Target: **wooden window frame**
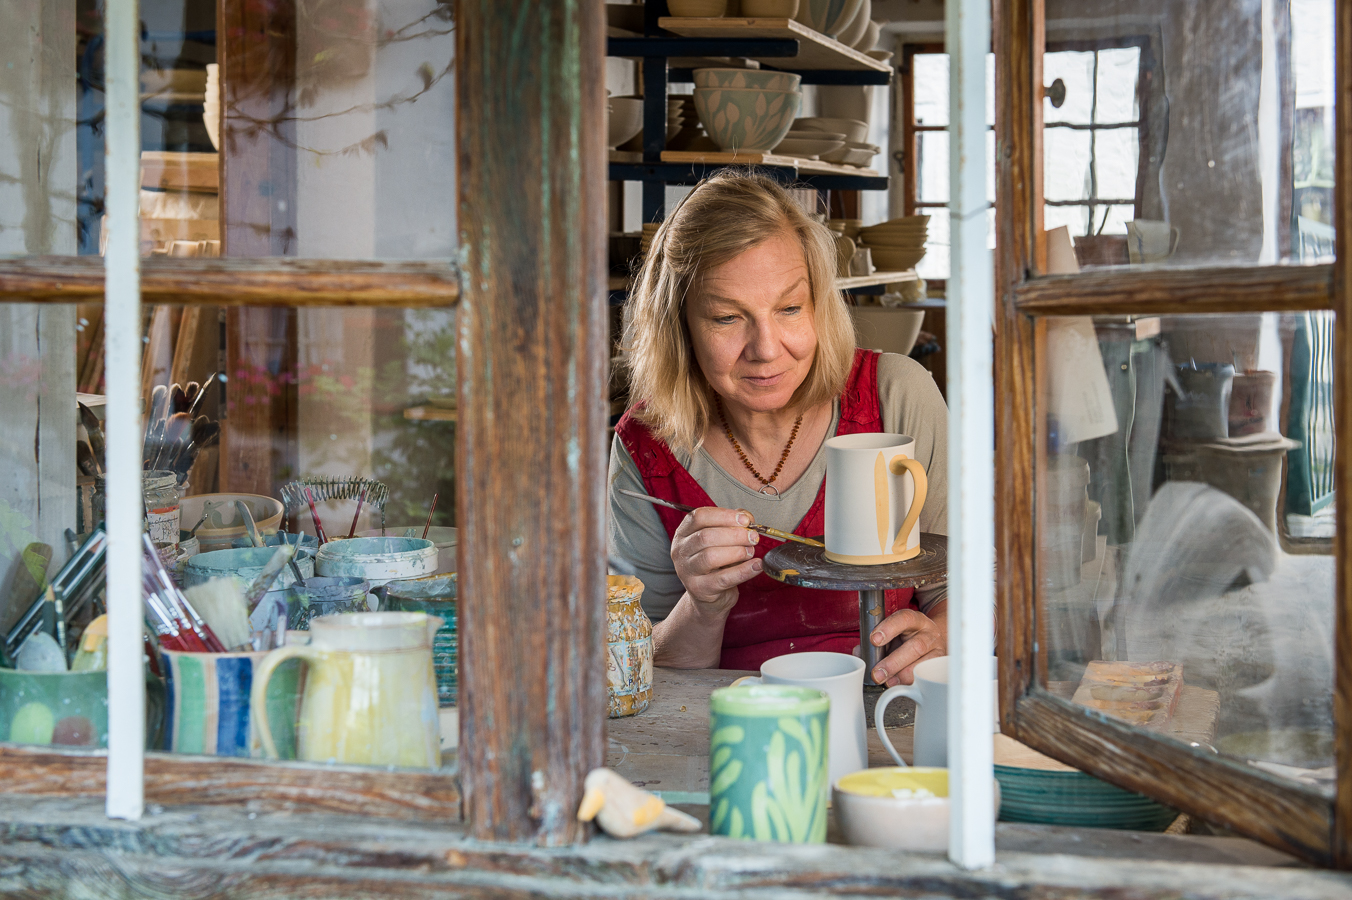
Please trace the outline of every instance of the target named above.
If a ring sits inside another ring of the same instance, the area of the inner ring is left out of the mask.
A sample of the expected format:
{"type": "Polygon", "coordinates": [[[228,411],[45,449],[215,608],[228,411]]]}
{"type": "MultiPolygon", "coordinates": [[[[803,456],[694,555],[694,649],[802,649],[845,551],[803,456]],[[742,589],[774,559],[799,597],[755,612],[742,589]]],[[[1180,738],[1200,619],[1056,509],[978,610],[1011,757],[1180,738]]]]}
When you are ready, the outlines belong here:
{"type": "MultiPolygon", "coordinates": [[[[1123,271],[1046,277],[1042,211],[1042,54],[1045,20],[1043,0],[997,0],[993,27],[997,62],[997,206],[996,293],[997,497],[997,542],[1001,728],[1006,734],[1097,776],[1322,865],[1352,867],[1352,571],[1346,563],[1350,547],[1345,527],[1336,533],[1335,712],[1337,782],[1334,800],[1235,762],[1166,742],[1058,699],[1046,691],[1046,649],[1036,587],[1033,480],[1037,359],[1041,318],[1050,315],[1143,314],[1334,310],[1337,314],[1336,340],[1343,349],[1335,363],[1339,451],[1335,461],[1338,521],[1347,522],[1352,413],[1352,354],[1346,350],[1352,291],[1345,266],[1352,255],[1352,229],[1339,228],[1334,265],[1123,271]]],[[[1337,116],[1335,209],[1352,210],[1352,66],[1338,65],[1336,75],[1337,116]]],[[[1337,4],[1337,45],[1344,60],[1352,46],[1352,5],[1337,4]]]]}
{"type": "MultiPolygon", "coordinates": [[[[462,241],[460,267],[446,262],[341,262],[295,258],[142,259],[142,302],[267,307],[444,307],[458,304],[460,425],[456,445],[457,498],[461,652],[459,765],[453,770],[409,771],[148,752],[144,768],[146,804],[226,804],[256,809],[334,811],[444,823],[467,819],[474,838],[566,844],[591,833],[574,817],[586,772],[604,762],[606,693],[604,675],[607,328],[604,114],[605,6],[598,0],[531,7],[531,28],[520,30],[516,5],[490,0],[458,0],[456,6],[458,218],[462,241]],[[533,63],[500,69],[508,56],[533,63]]],[[[8,793],[36,797],[99,797],[107,790],[107,753],[0,744],[0,776],[8,793]]],[[[97,300],[105,291],[102,259],[32,258],[0,261],[0,302],[70,303],[97,300]]],[[[276,39],[275,12],[238,4],[224,36],[257,46],[276,39]]],[[[273,221],[274,238],[226,249],[234,257],[285,253],[290,241],[283,222],[273,221]]],[[[274,159],[251,159],[240,169],[223,171],[225,206],[258,165],[277,168],[274,159]]],[[[225,50],[224,67],[246,68],[245,54],[225,50]]]]}

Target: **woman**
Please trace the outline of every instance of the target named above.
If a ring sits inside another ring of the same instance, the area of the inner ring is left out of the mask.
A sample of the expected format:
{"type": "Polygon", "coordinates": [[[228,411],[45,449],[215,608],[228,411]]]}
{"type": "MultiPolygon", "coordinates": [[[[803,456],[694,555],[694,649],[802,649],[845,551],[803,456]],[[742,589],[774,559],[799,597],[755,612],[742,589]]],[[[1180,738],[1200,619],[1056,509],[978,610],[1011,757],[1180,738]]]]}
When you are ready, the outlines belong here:
{"type": "MultiPolygon", "coordinates": [[[[780,543],[746,528],[754,522],[807,536],[822,534],[826,440],[839,433],[882,432],[910,434],[929,476],[929,493],[920,517],[921,531],[946,533],[946,407],[930,375],[908,358],[855,349],[852,319],[834,283],[835,251],[831,232],[807,216],[785,190],[766,177],[725,172],[701,182],[658,230],[626,312],[623,345],[633,404],[617,426],[610,467],[610,553],[633,564],[645,586],[643,605],[654,622],[654,662],[662,666],[755,669],[774,655],[811,650],[853,652],[859,644],[858,594],[789,587],[762,573],[762,557],[780,543]],[[687,515],[625,496],[622,487],[698,508],[687,515]]],[[[914,663],[946,653],[946,587],[888,592],[886,618],[869,637],[879,647],[901,636],[905,641],[873,670],[875,681],[888,684],[911,683],[914,663]]]]}

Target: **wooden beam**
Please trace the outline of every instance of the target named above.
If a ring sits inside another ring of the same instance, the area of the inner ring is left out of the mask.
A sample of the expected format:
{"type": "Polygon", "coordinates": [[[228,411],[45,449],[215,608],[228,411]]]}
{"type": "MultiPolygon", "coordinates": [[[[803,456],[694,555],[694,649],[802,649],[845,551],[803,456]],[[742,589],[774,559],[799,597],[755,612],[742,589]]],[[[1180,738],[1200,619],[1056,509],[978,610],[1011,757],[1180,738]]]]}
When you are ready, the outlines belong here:
{"type": "Polygon", "coordinates": [[[1329,801],[1316,790],[1257,770],[1239,760],[1227,760],[1128,725],[1053,696],[1039,688],[1019,699],[1017,740],[1131,791],[1138,791],[1180,810],[1224,826],[1319,865],[1331,865],[1332,810],[1329,801]]]}
{"type": "MultiPolygon", "coordinates": [[[[257,306],[332,307],[345,306],[415,308],[452,306],[459,297],[459,274],[449,262],[400,261],[396,262],[307,260],[288,258],[256,259],[228,259],[155,257],[142,260],[142,295],[144,304],[257,306]]],[[[43,257],[0,260],[0,302],[87,303],[103,301],[103,260],[91,257],[43,257]]]]}
{"type": "Polygon", "coordinates": [[[1020,313],[1032,315],[1152,315],[1317,310],[1332,309],[1333,265],[1282,265],[1225,268],[1153,269],[1116,268],[1071,275],[1048,276],[1026,280],[1013,289],[1014,303],[1020,313]]]}
{"type": "MultiPolygon", "coordinates": [[[[145,772],[145,803],[166,806],[197,805],[225,805],[261,811],[266,809],[334,813],[446,823],[460,819],[460,791],[452,759],[448,768],[436,771],[393,771],[371,768],[147,752],[145,772]]],[[[45,798],[103,797],[106,783],[106,751],[65,751],[29,745],[0,744],[0,783],[11,800],[22,797],[28,802],[45,798]]]]}
{"type": "MultiPolygon", "coordinates": [[[[1347,523],[1352,512],[1352,396],[1352,328],[1352,277],[1349,273],[1349,263],[1352,259],[1352,226],[1348,214],[1352,209],[1352,65],[1346,64],[1352,54],[1352,4],[1341,3],[1337,4],[1335,46],[1341,63],[1336,66],[1336,105],[1334,221],[1336,226],[1333,307],[1336,312],[1334,374],[1337,451],[1335,455],[1335,508],[1339,523],[1347,523]]],[[[1352,537],[1347,526],[1337,528],[1333,547],[1336,561],[1334,648],[1334,722],[1337,781],[1332,842],[1334,859],[1341,868],[1352,868],[1352,569],[1349,565],[1352,537]]]]}
{"type": "Polygon", "coordinates": [[[563,0],[549,5],[515,0],[461,0],[456,4],[459,212],[466,280],[459,312],[459,422],[457,433],[457,519],[460,531],[462,784],[471,831],[476,838],[566,844],[587,834],[575,817],[586,772],[604,761],[605,510],[607,355],[604,106],[605,22],[601,0],[563,0]]]}

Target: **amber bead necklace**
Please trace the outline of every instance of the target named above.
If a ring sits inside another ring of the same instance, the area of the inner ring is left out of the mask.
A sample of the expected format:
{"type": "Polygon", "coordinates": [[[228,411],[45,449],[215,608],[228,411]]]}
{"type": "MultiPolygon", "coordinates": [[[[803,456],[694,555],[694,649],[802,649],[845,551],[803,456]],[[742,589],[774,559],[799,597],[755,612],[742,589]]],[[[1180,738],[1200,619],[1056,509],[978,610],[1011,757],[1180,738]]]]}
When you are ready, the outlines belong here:
{"type": "Polygon", "coordinates": [[[788,441],[774,470],[767,480],[753,465],[735,437],[726,420],[720,398],[715,394],[715,402],[720,422],[727,438],[745,466],[762,485],[759,493],[778,496],[780,492],[773,485],[786,463],[803,421],[803,412],[799,413],[796,419],[788,441]]]}

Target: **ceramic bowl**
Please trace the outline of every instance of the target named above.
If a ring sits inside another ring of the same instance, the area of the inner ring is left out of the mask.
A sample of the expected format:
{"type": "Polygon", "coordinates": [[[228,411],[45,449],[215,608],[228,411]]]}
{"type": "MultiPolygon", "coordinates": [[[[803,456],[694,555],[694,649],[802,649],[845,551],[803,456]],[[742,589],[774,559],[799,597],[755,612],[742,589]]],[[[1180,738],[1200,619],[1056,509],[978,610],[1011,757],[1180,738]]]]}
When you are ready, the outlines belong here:
{"type": "Polygon", "coordinates": [[[873,48],[877,43],[881,35],[881,26],[875,21],[869,20],[866,26],[863,36],[852,45],[856,50],[867,51],[873,48]]]}
{"type": "Polygon", "coordinates": [[[779,18],[793,19],[797,16],[800,6],[800,0],[741,0],[741,16],[746,17],[779,18]]]}
{"type": "MultiPolygon", "coordinates": [[[[848,844],[908,851],[942,853],[948,850],[949,823],[948,773],[946,768],[904,767],[883,767],[854,772],[837,780],[832,789],[832,805],[839,825],[848,844]],[[930,796],[915,796],[916,792],[930,796]]],[[[994,781],[993,819],[1000,809],[1000,784],[994,781]]]]}
{"type": "Polygon", "coordinates": [[[698,88],[721,88],[752,89],[776,91],[798,91],[802,76],[786,72],[735,68],[704,68],[693,70],[694,85],[698,88]]]}
{"type": "Polygon", "coordinates": [[[668,6],[671,17],[723,17],[727,10],[727,0],[668,0],[668,6]]]}
{"type": "Polygon", "coordinates": [[[869,244],[871,252],[872,260],[878,269],[886,271],[903,271],[913,268],[925,255],[926,251],[924,247],[916,248],[906,248],[884,247],[869,244]]]}
{"type": "Polygon", "coordinates": [[[722,150],[768,151],[780,143],[792,125],[801,101],[801,93],[788,91],[780,92],[745,89],[696,89],[694,95],[697,112],[706,133],[722,150]]]}
{"type": "Polygon", "coordinates": [[[857,15],[864,0],[800,0],[800,6],[796,18],[799,22],[824,34],[836,34],[857,15]]]}
{"type": "Polygon", "coordinates": [[[786,139],[812,140],[825,141],[838,141],[844,144],[846,140],[846,136],[841,133],[821,132],[808,129],[791,129],[786,135],[786,139]]]}
{"type": "Polygon", "coordinates": [[[863,0],[854,17],[840,25],[836,40],[849,47],[854,47],[864,35],[869,23],[871,15],[871,0],[863,0]]]}
{"type": "Polygon", "coordinates": [[[930,217],[925,215],[916,215],[912,216],[899,217],[878,224],[865,227],[861,229],[861,234],[867,241],[870,235],[913,230],[927,228],[930,217]]]}
{"type": "Polygon", "coordinates": [[[609,103],[609,112],[607,124],[607,147],[614,148],[626,142],[638,134],[642,127],[643,104],[641,99],[631,98],[610,98],[609,103]]]}
{"type": "Polygon", "coordinates": [[[835,133],[844,133],[847,141],[856,142],[863,142],[867,140],[868,123],[864,121],[844,118],[813,117],[795,119],[792,127],[797,131],[802,129],[835,133]]]}
{"type": "Polygon", "coordinates": [[[860,236],[861,241],[867,246],[874,247],[902,249],[916,249],[924,247],[927,239],[927,231],[918,232],[890,233],[881,235],[875,234],[871,236],[860,236]]]}
{"type": "Polygon", "coordinates": [[[892,51],[876,49],[873,49],[864,51],[866,55],[875,60],[886,63],[892,59],[893,55],[892,51]]]}
{"type": "Polygon", "coordinates": [[[800,139],[790,139],[782,140],[774,149],[775,154],[794,156],[819,156],[844,146],[844,141],[800,139]]]}

